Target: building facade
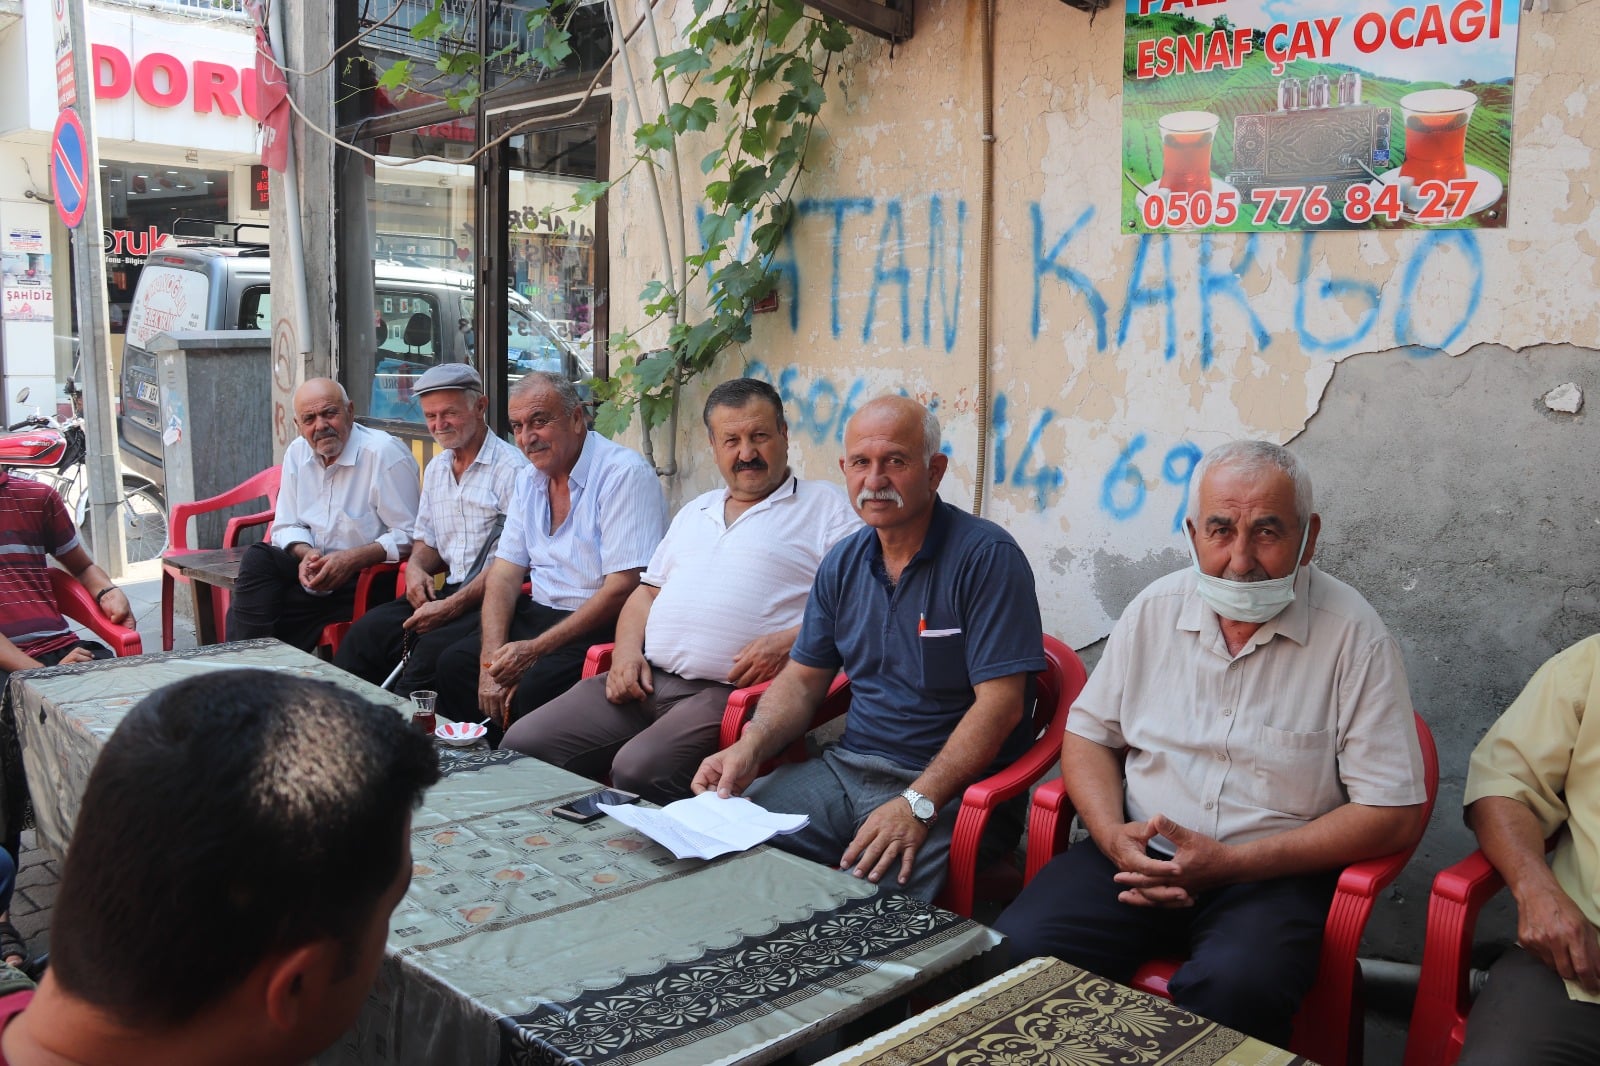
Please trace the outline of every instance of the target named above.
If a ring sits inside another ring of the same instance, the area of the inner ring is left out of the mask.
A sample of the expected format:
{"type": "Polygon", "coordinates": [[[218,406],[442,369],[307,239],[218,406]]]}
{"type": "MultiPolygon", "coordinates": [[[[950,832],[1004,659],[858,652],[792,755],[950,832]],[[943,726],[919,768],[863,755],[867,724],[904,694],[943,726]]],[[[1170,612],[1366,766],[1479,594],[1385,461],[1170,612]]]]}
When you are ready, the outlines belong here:
{"type": "MultiPolygon", "coordinates": [[[[952,459],[942,493],[1007,525],[1033,561],[1047,630],[1090,653],[1139,587],[1189,562],[1180,533],[1190,475],[1205,449],[1242,435],[1288,443],[1311,467],[1325,524],[1318,562],[1366,593],[1402,642],[1418,708],[1438,735],[1445,778],[1435,827],[1375,928],[1393,956],[1416,958],[1431,872],[1471,847],[1455,810],[1470,746],[1545,657],[1600,625],[1600,493],[1588,471],[1600,432],[1588,410],[1555,398],[1600,387],[1600,87],[1584,74],[1600,25],[1600,3],[1538,5],[1519,19],[1514,91],[1507,93],[1513,192],[1502,227],[1141,235],[1124,226],[1123,101],[1127,52],[1122,11],[1086,12],[1054,0],[1004,0],[986,28],[983,5],[926,0],[916,5],[914,36],[897,45],[861,34],[836,67],[782,250],[778,306],[684,398],[691,413],[714,380],[746,372],[771,379],[787,400],[795,468],[808,476],[833,477],[848,414],[873,394],[901,391],[938,406],[952,459]],[[983,181],[985,143],[994,144],[992,180],[983,181]]],[[[471,141],[444,108],[383,112],[375,94],[355,113],[329,75],[296,88],[375,163],[296,129],[304,187],[335,189],[331,203],[304,197],[313,277],[338,277],[334,289],[311,286],[312,351],[285,342],[277,364],[287,383],[310,368],[337,369],[358,396],[371,383],[376,352],[364,332],[391,312],[363,305],[392,232],[410,255],[465,256],[476,271],[478,358],[504,389],[513,330],[493,305],[517,291],[544,315],[605,333],[644,324],[636,293],[663,275],[660,214],[635,157],[634,127],[658,109],[647,76],[655,56],[676,49],[692,5],[654,6],[658,46],[647,33],[633,38],[631,75],[619,65],[575,113],[596,57],[476,104],[471,141]],[[547,224],[535,180],[578,181],[578,174],[624,178],[587,218],[547,224]],[[406,153],[452,157],[450,208],[406,199],[427,182],[383,178],[387,165],[406,153]]],[[[678,174],[661,166],[667,237],[678,259],[695,240],[702,179],[692,141],[678,174]]],[[[309,69],[392,6],[340,4],[340,25],[307,23],[291,41],[291,65],[309,69]]],[[[656,454],[676,450],[669,494],[681,502],[718,481],[693,415],[670,444],[656,431],[656,454]]],[[[590,7],[631,28],[646,6],[625,0],[590,7]]],[[[458,4],[486,40],[498,5],[458,4]]]]}

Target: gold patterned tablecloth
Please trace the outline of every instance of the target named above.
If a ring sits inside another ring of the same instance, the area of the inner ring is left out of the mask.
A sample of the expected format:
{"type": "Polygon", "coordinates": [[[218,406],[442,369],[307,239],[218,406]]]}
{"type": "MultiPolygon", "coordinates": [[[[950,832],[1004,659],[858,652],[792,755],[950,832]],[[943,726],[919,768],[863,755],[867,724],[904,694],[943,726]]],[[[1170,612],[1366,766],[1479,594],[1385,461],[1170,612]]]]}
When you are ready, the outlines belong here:
{"type": "Polygon", "coordinates": [[[1171,1003],[1106,980],[1052,958],[1035,959],[826,1061],[821,1066],[1164,1066],[1298,1066],[1307,1060],[1182,1010],[1171,1003]]]}

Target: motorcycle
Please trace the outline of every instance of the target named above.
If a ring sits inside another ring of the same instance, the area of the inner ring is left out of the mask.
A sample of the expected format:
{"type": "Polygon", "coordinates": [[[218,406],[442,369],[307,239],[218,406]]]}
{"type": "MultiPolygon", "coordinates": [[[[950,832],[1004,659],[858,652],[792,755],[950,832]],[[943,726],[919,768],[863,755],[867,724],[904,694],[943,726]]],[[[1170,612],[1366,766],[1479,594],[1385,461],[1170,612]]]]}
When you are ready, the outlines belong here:
{"type": "MultiPolygon", "coordinates": [[[[82,394],[70,376],[65,386],[74,414],[63,422],[38,412],[8,427],[0,437],[0,464],[14,475],[50,484],[62,497],[92,556],[87,520],[88,504],[86,454],[82,394]]],[[[168,522],[166,504],[155,484],[126,471],[121,478],[122,497],[120,506],[128,562],[140,562],[159,557],[167,544],[168,522]]],[[[17,403],[25,403],[31,390],[24,388],[18,394],[17,403]]]]}

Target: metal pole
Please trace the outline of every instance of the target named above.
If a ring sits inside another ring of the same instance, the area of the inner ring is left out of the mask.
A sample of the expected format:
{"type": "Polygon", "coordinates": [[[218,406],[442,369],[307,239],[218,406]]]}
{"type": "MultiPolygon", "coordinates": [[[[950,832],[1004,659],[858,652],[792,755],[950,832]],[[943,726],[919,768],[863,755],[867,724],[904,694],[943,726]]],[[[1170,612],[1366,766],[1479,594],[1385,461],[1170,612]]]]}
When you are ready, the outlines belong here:
{"type": "Polygon", "coordinates": [[[84,370],[84,390],[89,532],[96,560],[114,580],[125,575],[127,565],[121,513],[123,502],[115,407],[117,385],[108,345],[109,329],[97,142],[90,44],[85,25],[86,0],[67,0],[65,7],[70,38],[77,111],[85,131],[85,209],[81,223],[72,231],[79,348],[84,370]]]}
{"type": "MultiPolygon", "coordinates": [[[[294,305],[298,355],[305,356],[313,351],[311,319],[309,310],[296,152],[295,153],[292,122],[285,132],[287,137],[286,163],[282,178],[291,282],[294,292],[294,305]]],[[[286,67],[282,6],[282,0],[273,0],[268,9],[270,42],[274,56],[280,68],[286,67]]]]}

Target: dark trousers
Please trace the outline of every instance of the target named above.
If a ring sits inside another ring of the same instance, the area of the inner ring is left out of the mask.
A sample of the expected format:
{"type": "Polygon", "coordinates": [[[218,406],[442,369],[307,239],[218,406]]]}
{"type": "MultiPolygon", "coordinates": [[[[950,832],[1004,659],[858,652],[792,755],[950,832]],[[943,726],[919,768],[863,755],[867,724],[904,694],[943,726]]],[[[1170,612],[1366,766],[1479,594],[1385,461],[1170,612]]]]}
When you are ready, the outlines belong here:
{"type": "MultiPolygon", "coordinates": [[[[9,681],[12,671],[0,670],[0,844],[14,861],[20,853],[20,838],[29,798],[17,727],[10,694],[9,681]]],[[[46,667],[56,665],[76,648],[85,648],[97,660],[114,658],[112,650],[96,641],[80,640],[57,650],[31,656],[46,667]]]]}
{"type": "Polygon", "coordinates": [[[1289,1044],[1293,1016],[1315,979],[1326,918],[1337,878],[1332,873],[1232,885],[1202,893],[1193,907],[1169,909],[1139,907],[1119,902],[1115,866],[1087,838],[1053,859],[994,925],[1009,938],[1012,963],[1049,954],[1114,981],[1127,982],[1140,965],[1153,958],[1189,956],[1168,983],[1173,1002],[1187,1010],[1281,1047],[1289,1044]]]}
{"type": "Polygon", "coordinates": [[[348,620],[352,615],[357,581],[353,580],[325,597],[307,593],[300,583],[298,561],[287,551],[265,543],[251,544],[242,559],[226,621],[226,635],[229,641],[273,637],[306,651],[314,651],[324,627],[331,623],[348,620]]]}
{"type": "MultiPolygon", "coordinates": [[[[369,610],[356,620],[346,635],[333,661],[335,665],[376,685],[381,685],[405,656],[405,665],[393,690],[403,696],[418,690],[437,689],[437,661],[447,649],[461,640],[478,641],[480,613],[475,606],[450,622],[411,638],[412,647],[407,657],[405,651],[408,633],[403,624],[414,612],[408,600],[402,597],[369,610]]],[[[441,596],[452,595],[460,587],[447,585],[441,596]]]]}
{"type": "Polygon", "coordinates": [[[1600,1060],[1600,1004],[1570,1000],[1560,976],[1522,948],[1513,945],[1491,968],[1488,981],[1469,1014],[1463,1050],[1456,1066],[1485,1066],[1515,1063],[1519,1066],[1587,1066],[1600,1060]]]}
{"type": "MultiPolygon", "coordinates": [[[[562,694],[578,681],[589,646],[614,640],[614,626],[608,625],[591,631],[541,657],[522,676],[512,702],[510,718],[513,722],[529,712],[562,694]]],[[[479,667],[482,651],[480,635],[456,641],[439,656],[435,673],[438,713],[458,721],[475,721],[485,716],[478,706],[479,667]]],[[[518,601],[508,628],[508,642],[531,640],[570,616],[571,612],[557,610],[522,597],[518,601]]],[[[490,739],[498,745],[500,731],[491,723],[490,739]]]]}

